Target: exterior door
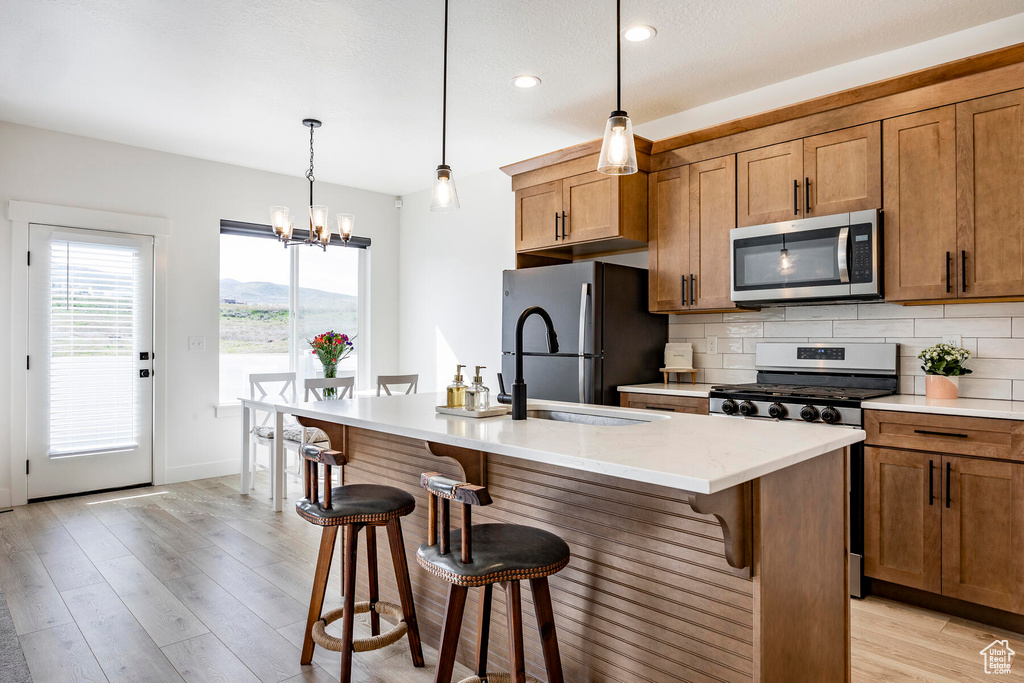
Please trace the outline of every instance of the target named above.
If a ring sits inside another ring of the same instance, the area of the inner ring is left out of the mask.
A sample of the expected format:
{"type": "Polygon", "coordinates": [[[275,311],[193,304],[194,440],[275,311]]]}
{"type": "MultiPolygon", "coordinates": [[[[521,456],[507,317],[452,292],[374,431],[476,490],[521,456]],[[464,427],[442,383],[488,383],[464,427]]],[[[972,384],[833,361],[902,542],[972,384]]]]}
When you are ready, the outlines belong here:
{"type": "Polygon", "coordinates": [[[690,272],[690,234],[689,221],[690,175],[688,165],[652,173],[649,177],[649,310],[653,312],[670,312],[688,309],[688,279],[690,272]]]}
{"type": "Polygon", "coordinates": [[[959,244],[958,265],[963,269],[959,297],[1021,296],[1024,292],[1024,90],[1019,90],[956,104],[958,221],[959,244]]]}
{"type": "Polygon", "coordinates": [[[29,309],[28,460],[28,499],[148,483],[152,482],[152,429],[153,241],[150,237],[35,225],[30,227],[29,309]]]}
{"type": "Polygon", "coordinates": [[[565,231],[569,242],[580,242],[618,236],[619,212],[619,178],[594,171],[564,179],[562,183],[562,206],[566,214],[565,231]]]}
{"type": "Polygon", "coordinates": [[[942,589],[942,499],[940,495],[941,473],[941,455],[867,447],[865,453],[865,540],[864,565],[867,576],[937,593],[942,589]]]}
{"type": "Polygon", "coordinates": [[[880,124],[875,122],[864,125],[806,138],[804,142],[804,210],[808,217],[882,208],[881,159],[881,137],[880,124]]]}
{"type": "Polygon", "coordinates": [[[888,301],[898,301],[955,298],[957,289],[956,148],[954,107],[948,106],[886,120],[883,125],[885,280],[885,296],[888,301]]]}
{"type": "Polygon", "coordinates": [[[730,253],[730,231],[736,227],[736,157],[732,155],[689,165],[689,225],[691,269],[694,273],[692,309],[714,309],[731,308],[735,306],[731,300],[730,253]]]}
{"type": "Polygon", "coordinates": [[[942,537],[942,593],[948,596],[1018,613],[1024,612],[1024,465],[1016,463],[943,456],[943,476],[949,479],[943,482],[942,537]]]}
{"type": "Polygon", "coordinates": [[[804,217],[802,189],[803,181],[803,140],[796,140],[737,154],[737,223],[740,227],[767,224],[804,217]]]}
{"type": "Polygon", "coordinates": [[[516,221],[517,251],[549,247],[557,245],[560,240],[562,201],[562,181],[558,180],[516,191],[515,196],[516,203],[515,214],[516,221]]]}

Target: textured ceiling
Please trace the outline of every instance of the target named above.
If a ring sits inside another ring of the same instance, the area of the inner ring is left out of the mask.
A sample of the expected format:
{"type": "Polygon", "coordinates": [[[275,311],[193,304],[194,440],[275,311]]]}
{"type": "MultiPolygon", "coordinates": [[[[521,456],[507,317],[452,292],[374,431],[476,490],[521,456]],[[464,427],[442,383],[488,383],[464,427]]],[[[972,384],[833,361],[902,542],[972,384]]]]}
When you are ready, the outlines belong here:
{"type": "MultiPolygon", "coordinates": [[[[307,162],[307,134],[299,122],[309,115],[325,123],[317,134],[317,179],[401,195],[427,186],[440,157],[442,0],[1,0],[0,5],[0,120],[301,176],[307,162]]],[[[625,0],[622,22],[654,24],[659,34],[650,42],[623,45],[624,108],[640,123],[809,72],[922,41],[1024,11],[1023,0],[625,0]]],[[[614,103],[614,2],[605,0],[450,0],[449,159],[457,178],[598,136],[614,103]],[[510,78],[520,72],[540,75],[544,84],[529,91],[512,88],[510,78]]]]}

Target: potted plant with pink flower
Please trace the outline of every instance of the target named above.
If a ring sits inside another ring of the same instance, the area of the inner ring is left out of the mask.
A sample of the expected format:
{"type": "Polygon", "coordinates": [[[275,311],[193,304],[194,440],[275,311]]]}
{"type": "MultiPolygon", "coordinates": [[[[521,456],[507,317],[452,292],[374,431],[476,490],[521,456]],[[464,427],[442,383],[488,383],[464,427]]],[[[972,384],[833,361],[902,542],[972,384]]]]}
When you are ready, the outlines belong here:
{"type": "MultiPolygon", "coordinates": [[[[311,340],[307,340],[312,349],[312,353],[317,356],[323,367],[325,378],[336,378],[338,363],[345,359],[354,349],[353,341],[345,334],[339,334],[331,330],[315,337],[311,340]]],[[[336,398],[336,388],[324,388],[324,399],[336,398]]]]}
{"type": "Polygon", "coordinates": [[[923,350],[917,357],[923,362],[921,368],[926,374],[926,397],[931,398],[949,399],[958,397],[959,377],[973,372],[962,365],[971,357],[969,350],[944,343],[940,343],[923,350]]]}

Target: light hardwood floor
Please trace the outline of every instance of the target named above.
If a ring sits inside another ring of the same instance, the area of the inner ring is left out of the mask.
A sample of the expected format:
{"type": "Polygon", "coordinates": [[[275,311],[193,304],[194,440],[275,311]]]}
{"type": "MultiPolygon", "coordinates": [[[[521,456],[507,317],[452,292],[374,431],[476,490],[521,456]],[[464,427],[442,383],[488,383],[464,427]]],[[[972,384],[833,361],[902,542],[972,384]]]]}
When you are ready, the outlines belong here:
{"type": "MultiPolygon", "coordinates": [[[[265,474],[259,474],[255,495],[239,496],[237,476],[66,499],[20,507],[0,515],[0,581],[35,681],[228,681],[338,681],[339,655],[317,648],[313,666],[299,666],[299,653],[320,531],[296,516],[287,504],[285,513],[272,513],[265,474]]],[[[1024,681],[1024,635],[1000,631],[968,621],[876,598],[853,602],[853,681],[955,681],[986,680],[979,651],[997,638],[1007,640],[1022,660],[1004,680],[1024,681]]],[[[404,639],[384,650],[355,656],[354,680],[369,683],[415,683],[432,681],[436,651],[425,647],[426,669],[412,668],[404,639]]],[[[340,605],[336,562],[325,610],[340,605]]],[[[357,616],[358,637],[370,633],[367,619],[357,616]]],[[[295,481],[289,485],[290,501],[301,495],[295,481]]],[[[457,681],[471,673],[460,665],[453,679],[457,681]]]]}

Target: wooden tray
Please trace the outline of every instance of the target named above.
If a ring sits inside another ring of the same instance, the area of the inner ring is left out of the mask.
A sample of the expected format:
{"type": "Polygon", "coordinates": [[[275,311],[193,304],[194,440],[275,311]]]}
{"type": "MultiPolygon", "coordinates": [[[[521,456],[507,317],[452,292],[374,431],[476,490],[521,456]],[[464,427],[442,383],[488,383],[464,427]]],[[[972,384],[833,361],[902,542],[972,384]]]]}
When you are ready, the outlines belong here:
{"type": "Polygon", "coordinates": [[[485,410],[470,410],[453,408],[449,408],[445,406],[435,406],[436,413],[474,418],[482,418],[506,415],[509,411],[510,407],[506,405],[501,404],[492,406],[485,410]]]}

